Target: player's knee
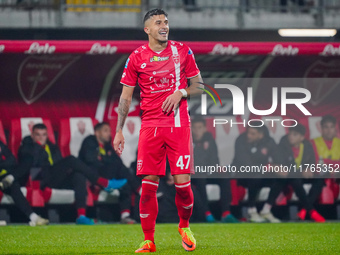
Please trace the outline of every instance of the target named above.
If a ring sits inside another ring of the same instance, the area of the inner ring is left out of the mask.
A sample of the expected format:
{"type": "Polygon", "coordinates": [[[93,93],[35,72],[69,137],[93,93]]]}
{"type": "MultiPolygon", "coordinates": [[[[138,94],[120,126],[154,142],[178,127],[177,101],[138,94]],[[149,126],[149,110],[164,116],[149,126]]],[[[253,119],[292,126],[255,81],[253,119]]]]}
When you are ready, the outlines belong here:
{"type": "Polygon", "coordinates": [[[180,174],[178,175],[174,175],[174,182],[177,184],[185,183],[190,181],[191,177],[190,179],[190,174],[180,174]]]}
{"type": "Polygon", "coordinates": [[[159,176],[155,175],[146,175],[148,176],[144,176],[143,179],[146,180],[150,180],[155,182],[159,182],[160,179],[159,176]]]}

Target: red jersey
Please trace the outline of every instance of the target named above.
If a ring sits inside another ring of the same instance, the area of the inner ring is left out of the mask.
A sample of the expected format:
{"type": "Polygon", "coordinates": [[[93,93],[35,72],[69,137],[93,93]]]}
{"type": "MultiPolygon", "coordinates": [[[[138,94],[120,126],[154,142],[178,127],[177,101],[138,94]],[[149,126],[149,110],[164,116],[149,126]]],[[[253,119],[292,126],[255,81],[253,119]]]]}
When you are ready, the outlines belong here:
{"type": "Polygon", "coordinates": [[[133,87],[138,83],[141,89],[140,96],[141,100],[142,120],[142,127],[181,127],[190,126],[190,119],[188,111],[188,104],[186,98],[182,98],[176,111],[166,114],[162,109],[162,105],[166,98],[177,90],[187,88],[187,79],[197,76],[200,72],[195,61],[194,55],[190,48],[185,44],[173,41],[168,41],[167,47],[162,51],[157,53],[150,49],[148,43],[136,49],[127,59],[121,81],[122,84],[133,87]]]}

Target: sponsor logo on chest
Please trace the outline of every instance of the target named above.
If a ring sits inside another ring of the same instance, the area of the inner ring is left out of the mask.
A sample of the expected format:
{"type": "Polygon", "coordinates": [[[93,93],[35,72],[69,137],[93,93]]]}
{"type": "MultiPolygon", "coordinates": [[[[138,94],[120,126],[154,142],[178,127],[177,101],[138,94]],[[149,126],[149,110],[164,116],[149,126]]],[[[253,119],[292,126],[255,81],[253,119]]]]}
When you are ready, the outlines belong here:
{"type": "Polygon", "coordinates": [[[150,58],[150,62],[154,62],[167,61],[169,58],[169,56],[165,57],[152,56],[154,57],[150,58]]]}

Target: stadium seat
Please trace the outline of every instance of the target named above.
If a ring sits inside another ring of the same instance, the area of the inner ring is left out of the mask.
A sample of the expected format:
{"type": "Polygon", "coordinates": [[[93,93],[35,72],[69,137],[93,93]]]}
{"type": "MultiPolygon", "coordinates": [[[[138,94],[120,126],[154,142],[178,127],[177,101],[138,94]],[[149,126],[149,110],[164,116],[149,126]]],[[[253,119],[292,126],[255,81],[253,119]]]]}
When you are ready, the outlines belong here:
{"type": "MultiPolygon", "coordinates": [[[[46,188],[43,193],[44,193],[44,197],[45,203],[50,204],[73,204],[75,201],[74,192],[73,190],[61,189],[52,189],[46,188]]],[[[93,201],[93,196],[91,192],[90,193],[88,188],[87,202],[87,206],[93,206],[94,202],[93,201]]]]}
{"type": "Polygon", "coordinates": [[[53,143],[55,143],[55,140],[54,131],[52,127],[51,121],[49,119],[37,118],[34,117],[30,118],[26,118],[14,119],[11,121],[10,136],[10,141],[9,146],[12,152],[16,157],[20,146],[22,139],[27,136],[31,135],[32,127],[36,124],[40,123],[44,123],[47,127],[48,133],[48,139],[53,143]]]}
{"type": "Polygon", "coordinates": [[[206,186],[207,198],[209,202],[218,201],[220,200],[220,189],[219,185],[215,184],[207,184],[206,186]]]}
{"type": "Polygon", "coordinates": [[[333,179],[326,179],[325,181],[326,185],[323,188],[321,193],[319,197],[318,203],[324,205],[330,204],[334,204],[334,201],[335,203],[337,197],[335,195],[333,191],[333,183],[336,181],[333,179]]]}
{"type": "Polygon", "coordinates": [[[246,194],[246,189],[244,187],[240,186],[237,184],[237,180],[230,180],[232,196],[232,200],[231,205],[239,205],[239,202],[242,201],[246,194]]]}
{"type": "MultiPolygon", "coordinates": [[[[246,190],[245,188],[241,186],[237,186],[237,184],[236,180],[229,180],[231,181],[231,185],[232,199],[231,205],[235,206],[239,204],[239,201],[242,201],[245,196],[246,192],[246,190]]],[[[207,184],[206,187],[207,197],[209,202],[219,201],[220,199],[220,189],[219,185],[215,184],[207,184]]]]}
{"type": "Polygon", "coordinates": [[[130,1],[122,0],[101,0],[97,1],[89,0],[66,0],[66,4],[67,6],[71,5],[74,7],[69,7],[65,9],[69,12],[108,12],[112,11],[119,12],[140,12],[141,10],[140,5],[141,7],[141,0],[128,0],[130,1]],[[79,5],[80,7],[76,6],[79,5]],[[95,8],[93,7],[96,6],[95,8]]]}
{"type": "MultiPolygon", "coordinates": [[[[128,167],[136,160],[136,155],[138,143],[139,135],[139,131],[141,127],[141,120],[139,116],[130,116],[132,117],[127,117],[125,122],[125,126],[123,129],[124,138],[125,140],[124,151],[121,156],[121,158],[124,164],[128,167]]],[[[117,122],[117,118],[113,119],[109,121],[111,127],[112,133],[112,138],[114,138],[117,122]]]]}
{"type": "Polygon", "coordinates": [[[321,134],[321,124],[320,126],[321,117],[313,116],[314,117],[302,118],[300,121],[300,123],[306,127],[306,138],[311,139],[313,139],[320,136],[321,134]]]}
{"type": "Polygon", "coordinates": [[[94,134],[94,126],[99,122],[95,119],[84,117],[75,117],[67,119],[62,119],[60,125],[59,144],[61,152],[64,157],[71,155],[78,157],[79,151],[83,140],[89,135],[94,134]]]}

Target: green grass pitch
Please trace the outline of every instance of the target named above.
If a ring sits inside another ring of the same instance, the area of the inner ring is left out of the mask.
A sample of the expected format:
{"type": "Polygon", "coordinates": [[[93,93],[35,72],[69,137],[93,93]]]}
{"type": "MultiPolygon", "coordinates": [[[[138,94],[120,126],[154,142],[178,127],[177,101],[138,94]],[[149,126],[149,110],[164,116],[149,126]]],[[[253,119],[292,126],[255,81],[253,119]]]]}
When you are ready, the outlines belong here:
{"type": "MultiPolygon", "coordinates": [[[[240,223],[242,224],[191,224],[191,228],[194,232],[197,240],[197,249],[192,254],[216,255],[221,254],[340,254],[340,223],[327,223],[323,224],[309,223],[256,224],[240,223]]],[[[111,225],[79,226],[73,225],[53,225],[44,227],[12,226],[0,227],[0,254],[132,254],[143,239],[142,231],[140,225],[125,225],[113,224],[111,225]]],[[[155,242],[157,246],[157,253],[164,254],[189,254],[181,247],[181,240],[175,224],[157,224],[156,229],[155,242]]]]}

